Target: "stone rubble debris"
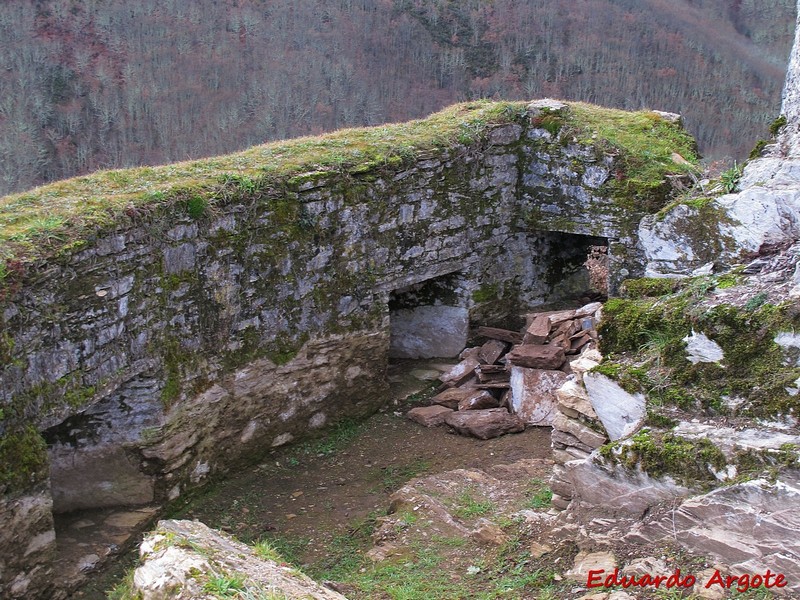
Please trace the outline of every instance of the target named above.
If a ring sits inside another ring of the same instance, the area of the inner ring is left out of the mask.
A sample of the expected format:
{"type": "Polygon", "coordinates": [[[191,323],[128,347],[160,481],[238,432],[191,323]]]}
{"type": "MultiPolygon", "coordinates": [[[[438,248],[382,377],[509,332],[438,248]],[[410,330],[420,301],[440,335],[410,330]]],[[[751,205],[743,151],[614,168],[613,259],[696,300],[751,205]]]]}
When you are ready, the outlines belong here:
{"type": "Polygon", "coordinates": [[[579,378],[602,359],[596,348],[598,336],[595,326],[603,303],[592,302],[577,309],[544,311],[527,314],[524,329],[516,331],[492,327],[477,327],[477,335],[487,339],[482,345],[465,349],[459,356],[461,362],[439,377],[442,384],[428,406],[411,409],[406,416],[420,424],[430,428],[445,423],[459,433],[485,439],[523,430],[530,426],[552,426],[561,412],[577,422],[559,433],[557,450],[585,456],[594,448],[598,447],[607,437],[580,423],[579,414],[585,414],[587,419],[596,421],[597,417],[582,386],[576,384],[571,374],[574,370],[579,378]]]}

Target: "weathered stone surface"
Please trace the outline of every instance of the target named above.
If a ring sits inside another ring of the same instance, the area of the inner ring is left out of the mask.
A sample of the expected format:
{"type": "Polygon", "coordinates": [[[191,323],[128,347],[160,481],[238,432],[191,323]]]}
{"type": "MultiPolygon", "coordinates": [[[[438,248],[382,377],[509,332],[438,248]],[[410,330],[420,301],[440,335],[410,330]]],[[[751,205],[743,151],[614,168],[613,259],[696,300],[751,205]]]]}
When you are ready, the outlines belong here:
{"type": "Polygon", "coordinates": [[[479,410],[499,407],[499,400],[486,390],[471,390],[472,394],[461,399],[458,404],[458,411],[479,410]]]}
{"type": "Polygon", "coordinates": [[[294,568],[268,560],[258,558],[250,547],[196,521],[160,521],[155,532],[148,535],[141,545],[140,556],[142,563],[134,572],[133,589],[145,600],[189,600],[205,597],[203,575],[210,576],[222,572],[244,578],[244,591],[256,595],[293,599],[336,600],[346,600],[341,594],[321,586],[294,568]]]}
{"type": "Polygon", "coordinates": [[[691,334],[683,339],[686,344],[687,359],[694,364],[701,362],[706,363],[718,363],[724,359],[724,353],[722,348],[716,343],[701,332],[697,333],[692,330],[691,334]]]}
{"type": "Polygon", "coordinates": [[[574,436],[561,430],[553,429],[550,437],[554,447],[573,447],[588,454],[592,452],[595,448],[584,443],[574,436]]]}
{"type": "Polygon", "coordinates": [[[438,426],[444,423],[446,415],[452,412],[452,409],[439,405],[434,405],[425,407],[417,407],[410,410],[405,414],[408,418],[426,427],[431,427],[438,426]]]}
{"type": "Polygon", "coordinates": [[[720,488],[706,494],[687,499],[675,510],[666,515],[635,529],[630,534],[631,539],[661,540],[669,538],[694,551],[714,558],[731,567],[732,574],[764,573],[768,567],[774,573],[783,573],[789,583],[786,592],[800,593],[800,515],[797,510],[800,499],[800,476],[795,471],[786,475],[773,484],[763,480],[755,480],[720,488]]]}
{"type": "Polygon", "coordinates": [[[636,431],[642,424],[646,415],[645,410],[645,400],[642,394],[629,394],[615,382],[602,374],[589,372],[584,375],[583,379],[591,404],[594,409],[612,441],[625,437],[636,431]]]}
{"type": "Polygon", "coordinates": [[[573,498],[578,501],[583,508],[600,510],[611,515],[618,515],[640,517],[651,507],[660,503],[688,496],[689,490],[670,481],[650,478],[646,473],[639,472],[632,474],[619,467],[611,470],[596,465],[589,461],[575,460],[564,464],[565,471],[562,478],[573,485],[573,498]]]}
{"type": "Polygon", "coordinates": [[[459,433],[463,435],[468,435],[482,439],[488,439],[509,433],[518,433],[525,429],[524,423],[515,415],[510,414],[505,408],[494,408],[492,409],[454,412],[446,416],[445,422],[459,433]]]}
{"type": "Polygon", "coordinates": [[[68,446],[60,446],[50,449],[50,462],[54,467],[51,482],[53,493],[53,512],[68,512],[85,508],[144,505],[154,500],[154,477],[143,474],[137,461],[133,461],[123,448],[108,445],[87,448],[79,450],[68,446]]]}
{"type": "Polygon", "coordinates": [[[47,489],[42,485],[26,494],[9,497],[0,497],[0,513],[3,525],[0,529],[0,549],[5,549],[5,552],[0,551],[0,596],[15,600],[39,597],[46,598],[53,583],[49,576],[51,572],[50,564],[55,555],[56,541],[52,515],[52,501],[47,489]]]}
{"type": "Polygon", "coordinates": [[[736,429],[732,427],[727,427],[719,423],[705,423],[681,422],[673,429],[676,435],[692,440],[701,439],[707,439],[713,442],[726,456],[731,462],[735,462],[736,455],[740,452],[752,450],[762,452],[777,451],[783,449],[794,447],[799,460],[800,458],[800,435],[774,429],[765,424],[762,428],[754,428],[736,429]]]}
{"type": "Polygon", "coordinates": [[[566,380],[567,376],[564,372],[527,368],[515,366],[511,370],[511,411],[515,414],[525,423],[532,426],[551,426],[556,409],[556,401],[555,392],[566,380]]]}
{"type": "Polygon", "coordinates": [[[569,418],[564,415],[559,413],[554,416],[552,425],[555,430],[560,430],[573,436],[591,448],[597,448],[604,444],[607,440],[606,436],[595,431],[577,420],[569,418]]]}
{"type": "Polygon", "coordinates": [[[582,551],[575,557],[572,568],[565,573],[568,578],[585,584],[587,580],[589,571],[594,570],[602,570],[607,573],[613,571],[617,564],[616,557],[610,552],[592,552],[582,551]]]}
{"type": "Polygon", "coordinates": [[[395,311],[391,313],[391,336],[389,356],[397,358],[421,358],[454,357],[465,347],[469,330],[469,317],[467,309],[447,306],[420,306],[415,308],[395,311]]]}
{"type": "Polygon", "coordinates": [[[555,392],[557,402],[556,405],[559,410],[566,415],[573,418],[583,415],[591,419],[597,419],[597,415],[592,406],[585,388],[574,379],[567,379],[555,392]]]}
{"type": "Polygon", "coordinates": [[[537,369],[546,369],[557,370],[562,366],[565,360],[565,354],[563,348],[551,345],[521,345],[513,348],[506,356],[507,360],[512,364],[516,366],[537,369]]]}

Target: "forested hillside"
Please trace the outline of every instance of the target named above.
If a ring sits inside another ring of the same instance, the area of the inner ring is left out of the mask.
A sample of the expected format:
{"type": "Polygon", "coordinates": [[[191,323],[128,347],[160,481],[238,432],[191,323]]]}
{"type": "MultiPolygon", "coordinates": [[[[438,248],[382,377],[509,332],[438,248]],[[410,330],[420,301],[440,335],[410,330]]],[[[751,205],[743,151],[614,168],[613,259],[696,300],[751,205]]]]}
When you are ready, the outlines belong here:
{"type": "Polygon", "coordinates": [[[317,133],[346,126],[403,120],[428,114],[451,102],[478,97],[517,99],[550,96],[634,109],[647,107],[683,113],[706,156],[743,158],[777,113],[794,24],[794,0],[216,0],[17,0],[0,4],[0,194],[100,168],[153,164],[228,152],[273,139],[317,133]]]}

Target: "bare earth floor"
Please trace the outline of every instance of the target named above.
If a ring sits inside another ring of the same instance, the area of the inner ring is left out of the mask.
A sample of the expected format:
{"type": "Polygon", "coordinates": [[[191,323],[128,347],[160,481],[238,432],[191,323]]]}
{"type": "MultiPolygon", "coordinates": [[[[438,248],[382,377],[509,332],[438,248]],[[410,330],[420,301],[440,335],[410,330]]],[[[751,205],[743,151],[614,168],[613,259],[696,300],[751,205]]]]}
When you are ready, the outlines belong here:
{"type": "MultiPolygon", "coordinates": [[[[461,468],[483,468],[525,459],[550,459],[550,428],[534,428],[521,433],[483,441],[451,434],[444,428],[426,429],[406,419],[404,414],[414,403],[415,397],[405,398],[429,386],[425,372],[438,365],[419,361],[407,361],[391,367],[392,397],[386,408],[361,424],[339,428],[327,438],[276,451],[259,464],[218,483],[193,499],[171,509],[167,514],[172,518],[198,519],[211,527],[227,531],[248,544],[269,538],[286,554],[313,569],[324,563],[332,540],[362,526],[371,517],[385,514],[389,495],[413,477],[461,468]]],[[[122,566],[134,564],[130,555],[96,577],[72,597],[99,600],[121,575],[122,566]]]]}

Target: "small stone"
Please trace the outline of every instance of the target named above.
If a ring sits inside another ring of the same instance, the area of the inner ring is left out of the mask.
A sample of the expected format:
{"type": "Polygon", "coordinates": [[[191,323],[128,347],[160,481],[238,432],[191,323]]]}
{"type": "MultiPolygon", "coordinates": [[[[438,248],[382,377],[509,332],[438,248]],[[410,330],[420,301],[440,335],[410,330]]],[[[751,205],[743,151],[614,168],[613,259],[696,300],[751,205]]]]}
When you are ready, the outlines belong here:
{"type": "Polygon", "coordinates": [[[586,551],[581,551],[575,558],[573,566],[565,575],[567,578],[584,583],[586,582],[589,571],[594,570],[602,570],[606,572],[613,571],[617,565],[616,560],[613,554],[607,551],[590,553],[586,551]]]}
{"type": "Polygon", "coordinates": [[[453,410],[444,406],[438,405],[413,408],[406,413],[406,417],[417,423],[426,427],[433,427],[438,426],[444,423],[446,415],[451,414],[453,410]]]}
{"type": "Polygon", "coordinates": [[[508,433],[516,433],[522,431],[526,428],[519,418],[511,414],[504,408],[495,408],[491,409],[452,412],[444,418],[446,423],[462,435],[468,435],[482,439],[490,439],[508,433]]]}
{"type": "Polygon", "coordinates": [[[439,378],[440,374],[440,371],[431,369],[415,369],[410,372],[411,376],[419,380],[424,381],[433,381],[439,378]]]}
{"type": "Polygon", "coordinates": [[[508,362],[516,366],[538,369],[556,370],[560,368],[565,360],[565,354],[564,349],[558,346],[552,345],[536,346],[538,345],[521,345],[513,348],[506,356],[508,362]]]}
{"type": "Polygon", "coordinates": [[[529,550],[532,559],[537,559],[546,554],[552,551],[552,546],[534,541],[531,544],[529,550]]]}
{"type": "Polygon", "coordinates": [[[484,545],[495,546],[501,546],[507,542],[508,538],[504,533],[501,528],[492,523],[486,522],[470,533],[470,537],[477,542],[484,545]]]}

